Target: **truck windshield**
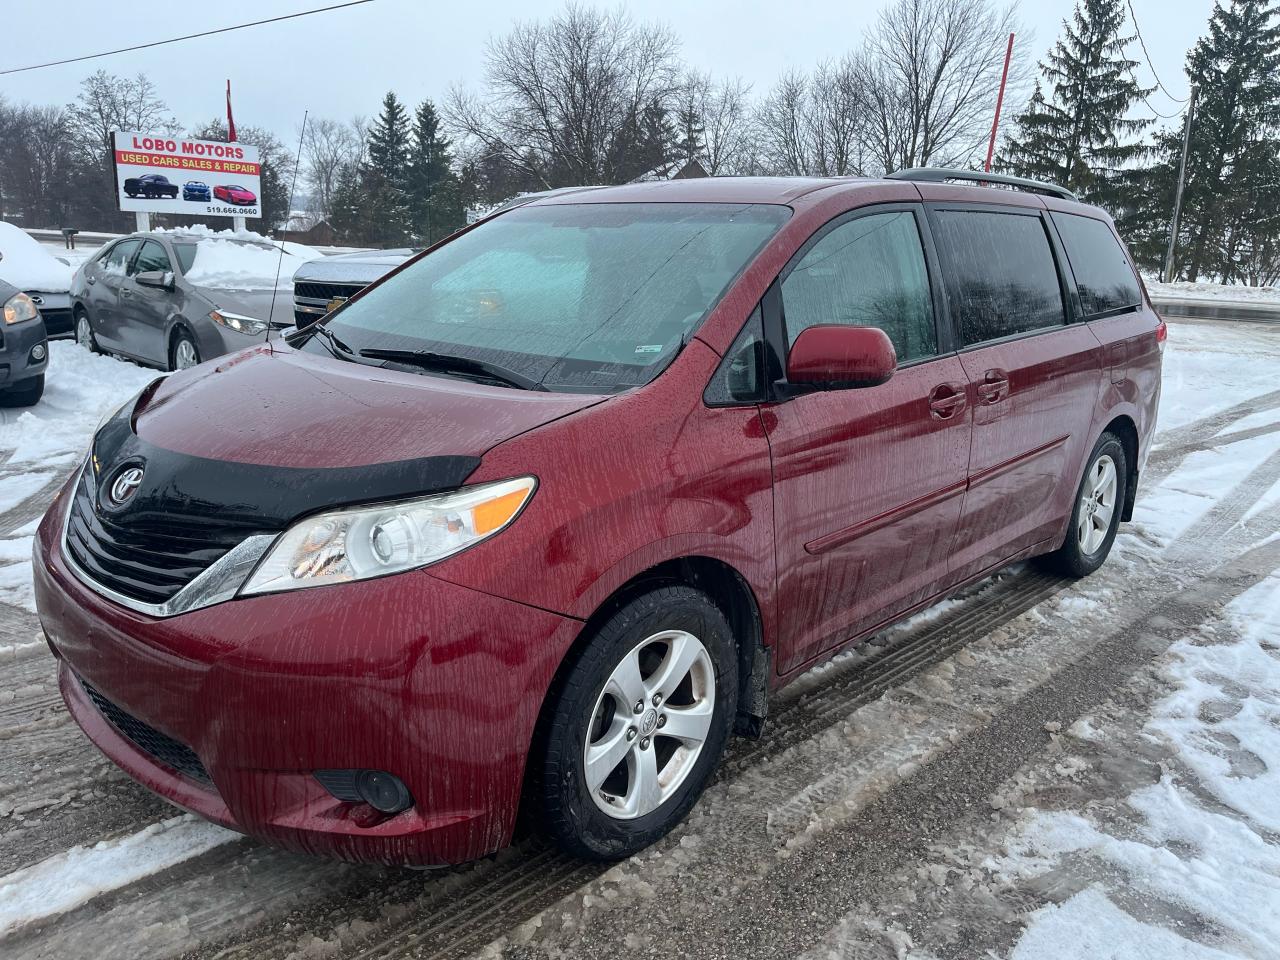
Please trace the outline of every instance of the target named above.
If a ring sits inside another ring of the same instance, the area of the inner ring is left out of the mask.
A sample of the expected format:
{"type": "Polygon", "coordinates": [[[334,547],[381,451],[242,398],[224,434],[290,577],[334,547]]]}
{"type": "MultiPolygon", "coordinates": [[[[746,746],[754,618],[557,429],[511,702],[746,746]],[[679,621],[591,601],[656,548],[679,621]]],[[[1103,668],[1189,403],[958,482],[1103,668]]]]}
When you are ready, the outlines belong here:
{"type": "MultiPolygon", "coordinates": [[[[666,366],[736,278],[790,215],[789,207],[756,204],[586,203],[520,207],[451,241],[343,307],[322,323],[354,351],[416,351],[470,359],[502,367],[549,389],[573,392],[614,392],[649,382],[666,366]]],[[[302,348],[327,353],[326,343],[313,336],[302,348]]]]}

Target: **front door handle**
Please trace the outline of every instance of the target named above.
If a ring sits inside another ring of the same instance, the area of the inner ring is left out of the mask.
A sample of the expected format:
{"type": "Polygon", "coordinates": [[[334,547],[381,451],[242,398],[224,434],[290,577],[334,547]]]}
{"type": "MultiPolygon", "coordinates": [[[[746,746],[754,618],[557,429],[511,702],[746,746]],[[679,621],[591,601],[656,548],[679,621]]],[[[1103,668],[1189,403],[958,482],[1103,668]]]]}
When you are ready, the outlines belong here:
{"type": "Polygon", "coordinates": [[[1010,390],[1010,385],[1007,372],[1000,369],[991,369],[984,372],[982,381],[978,383],[976,388],[980,403],[987,405],[993,404],[1001,401],[1008,397],[1010,390]]]}
{"type": "Polygon", "coordinates": [[[947,420],[954,418],[963,410],[966,402],[966,390],[965,385],[956,383],[943,383],[934,387],[929,394],[929,404],[931,415],[934,419],[947,420]]]}

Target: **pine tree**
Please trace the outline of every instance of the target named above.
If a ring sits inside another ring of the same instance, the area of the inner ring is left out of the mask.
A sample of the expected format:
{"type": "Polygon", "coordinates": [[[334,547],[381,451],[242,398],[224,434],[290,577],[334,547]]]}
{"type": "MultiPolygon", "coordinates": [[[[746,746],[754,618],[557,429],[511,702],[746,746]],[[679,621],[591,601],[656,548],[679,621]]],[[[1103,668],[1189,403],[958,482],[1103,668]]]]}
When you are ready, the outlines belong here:
{"type": "Polygon", "coordinates": [[[431,100],[424,100],[415,111],[407,170],[407,193],[413,231],[421,244],[429,245],[455,231],[466,223],[459,181],[452,168],[449,140],[440,134],[438,116],[431,100]]]}
{"type": "Polygon", "coordinates": [[[677,144],[678,157],[682,162],[687,163],[700,158],[705,153],[705,125],[695,105],[687,102],[677,113],[677,126],[679,138],[677,144]]]}
{"type": "Polygon", "coordinates": [[[358,241],[381,246],[397,246],[406,244],[412,233],[412,227],[407,187],[410,131],[407,112],[392,91],[384,97],[382,111],[370,129],[366,150],[366,159],[359,171],[359,209],[351,211],[350,236],[358,241]]]}
{"type": "Polygon", "coordinates": [[[1135,38],[1122,35],[1126,16],[1123,0],[1079,0],[1070,23],[1063,21],[1063,33],[1039,69],[1045,85],[1037,80],[1031,101],[1015,122],[1015,131],[1003,149],[999,167],[1017,175],[1056,182],[1083,194],[1087,199],[1106,205],[1114,198],[1116,174],[1141,156],[1145,147],[1134,139],[1151,121],[1126,116],[1135,102],[1150,92],[1133,79],[1136,62],[1127,58],[1123,49],[1135,38]]]}
{"type": "MultiPolygon", "coordinates": [[[[1179,274],[1193,281],[1207,274],[1228,281],[1247,278],[1250,269],[1245,264],[1280,231],[1280,210],[1275,191],[1280,182],[1280,45],[1280,8],[1267,0],[1235,0],[1216,4],[1206,33],[1188,55],[1187,76],[1200,93],[1188,156],[1181,237],[1179,274]]],[[[1161,145],[1165,166],[1175,178],[1181,139],[1171,133],[1161,145]]]]}

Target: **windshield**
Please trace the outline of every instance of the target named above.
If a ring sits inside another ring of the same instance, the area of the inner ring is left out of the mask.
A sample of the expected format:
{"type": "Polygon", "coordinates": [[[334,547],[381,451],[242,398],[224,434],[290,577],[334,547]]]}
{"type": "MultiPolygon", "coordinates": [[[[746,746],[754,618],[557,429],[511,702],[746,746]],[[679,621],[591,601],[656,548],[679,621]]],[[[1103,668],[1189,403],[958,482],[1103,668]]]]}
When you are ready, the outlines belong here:
{"type": "MultiPolygon", "coordinates": [[[[611,392],[647,383],[663,369],[735,279],[791,213],[785,206],[740,204],[617,204],[538,205],[516,209],[451,241],[337,311],[324,325],[352,350],[408,350],[462,357],[497,365],[555,391],[611,392]]],[[[327,345],[313,336],[302,348],[325,353],[327,345]]]]}

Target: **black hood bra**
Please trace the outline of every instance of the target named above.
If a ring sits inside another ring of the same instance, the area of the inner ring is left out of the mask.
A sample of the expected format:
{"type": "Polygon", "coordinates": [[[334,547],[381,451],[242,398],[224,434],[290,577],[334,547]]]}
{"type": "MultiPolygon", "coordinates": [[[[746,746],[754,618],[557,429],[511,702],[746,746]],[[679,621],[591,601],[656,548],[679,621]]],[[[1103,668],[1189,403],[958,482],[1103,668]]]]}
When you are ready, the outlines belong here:
{"type": "Polygon", "coordinates": [[[131,411],[122,411],[99,431],[93,445],[93,467],[100,492],[97,508],[118,523],[133,517],[158,519],[166,516],[250,524],[260,530],[281,529],[305,514],[352,505],[394,500],[446,491],[460,486],[481,462],[474,456],[439,456],[339,468],[260,465],[198,457],[158,447],[140,438],[131,427],[131,411]],[[114,507],[107,494],[120,472],[131,466],[142,467],[143,477],[134,493],[122,507],[114,507]]]}

